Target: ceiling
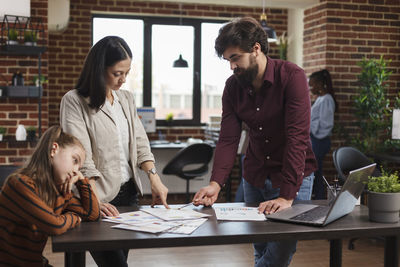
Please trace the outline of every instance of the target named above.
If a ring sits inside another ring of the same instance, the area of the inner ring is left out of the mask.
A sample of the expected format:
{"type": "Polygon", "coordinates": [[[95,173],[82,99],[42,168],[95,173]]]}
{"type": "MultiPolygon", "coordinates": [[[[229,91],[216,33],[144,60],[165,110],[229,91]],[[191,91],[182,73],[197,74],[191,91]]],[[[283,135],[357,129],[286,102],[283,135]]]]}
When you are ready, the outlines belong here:
{"type": "Polygon", "coordinates": [[[293,8],[297,9],[298,8],[302,9],[307,8],[320,2],[318,0],[174,0],[176,1],[170,0],[145,0],[152,2],[163,2],[184,3],[188,3],[192,4],[196,3],[201,4],[213,4],[222,5],[239,6],[254,7],[258,7],[263,8],[263,1],[265,1],[264,3],[266,8],[293,8]]]}

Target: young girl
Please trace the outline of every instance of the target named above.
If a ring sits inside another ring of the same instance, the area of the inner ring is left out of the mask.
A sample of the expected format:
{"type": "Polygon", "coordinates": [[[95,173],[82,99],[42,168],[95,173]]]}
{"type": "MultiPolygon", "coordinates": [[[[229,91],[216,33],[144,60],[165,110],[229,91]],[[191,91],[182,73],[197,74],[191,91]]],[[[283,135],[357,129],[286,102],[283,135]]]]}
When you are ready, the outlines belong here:
{"type": "Polygon", "coordinates": [[[40,140],[26,166],[9,176],[6,181],[0,193],[0,266],[46,266],[46,260],[42,255],[48,236],[61,234],[73,228],[83,220],[88,221],[98,220],[100,215],[98,202],[87,179],[83,176],[79,170],[85,160],[85,150],[77,138],[63,132],[60,126],[53,126],[46,131],[40,140]],[[74,183],[80,193],[80,199],[74,196],[71,191],[74,183]]]}

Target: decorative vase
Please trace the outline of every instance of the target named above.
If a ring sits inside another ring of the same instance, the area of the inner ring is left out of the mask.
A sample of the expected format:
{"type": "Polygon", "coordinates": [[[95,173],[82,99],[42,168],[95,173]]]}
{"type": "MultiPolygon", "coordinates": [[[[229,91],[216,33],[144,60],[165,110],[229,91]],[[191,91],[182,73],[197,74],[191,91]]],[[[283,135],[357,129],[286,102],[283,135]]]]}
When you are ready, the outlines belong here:
{"type": "Polygon", "coordinates": [[[27,136],[27,133],[25,128],[24,125],[20,124],[21,125],[18,125],[16,132],[16,140],[19,141],[25,141],[27,136]]]}
{"type": "Polygon", "coordinates": [[[383,223],[395,223],[399,221],[400,201],[400,193],[388,193],[368,192],[368,199],[369,217],[370,221],[378,222],[383,223]]]}

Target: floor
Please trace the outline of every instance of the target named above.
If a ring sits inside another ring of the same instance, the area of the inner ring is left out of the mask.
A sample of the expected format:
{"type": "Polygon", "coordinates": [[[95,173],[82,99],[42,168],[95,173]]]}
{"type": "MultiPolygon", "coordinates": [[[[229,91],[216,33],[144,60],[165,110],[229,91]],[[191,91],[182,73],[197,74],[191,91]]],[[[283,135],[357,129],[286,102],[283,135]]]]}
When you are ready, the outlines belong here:
{"type": "MultiPolygon", "coordinates": [[[[244,267],[253,265],[253,250],[251,244],[208,246],[194,247],[168,248],[140,249],[130,250],[129,257],[129,266],[142,267],[167,267],[171,266],[178,267],[244,267]]],[[[364,267],[374,267],[383,266],[383,240],[362,238],[355,241],[355,250],[347,250],[348,239],[343,241],[343,267],[363,266],[364,267]]],[[[290,266],[293,267],[325,267],[329,266],[329,242],[325,240],[317,240],[315,241],[299,241],[297,251],[290,266]]],[[[63,253],[51,253],[51,243],[49,238],[44,254],[53,266],[58,267],[63,266],[63,253]]],[[[86,266],[91,267],[96,266],[90,255],[87,252],[86,259],[86,266]]]]}

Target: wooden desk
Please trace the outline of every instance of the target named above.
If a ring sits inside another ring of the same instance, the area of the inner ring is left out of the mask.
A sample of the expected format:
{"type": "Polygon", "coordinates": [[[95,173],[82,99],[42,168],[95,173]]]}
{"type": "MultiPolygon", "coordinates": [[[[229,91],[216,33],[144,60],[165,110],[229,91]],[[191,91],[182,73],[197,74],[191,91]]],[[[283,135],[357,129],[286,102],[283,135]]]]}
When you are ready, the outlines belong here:
{"type": "MultiPolygon", "coordinates": [[[[212,208],[197,207],[198,211],[214,215],[206,222],[190,235],[170,234],[166,233],[158,234],[150,234],[111,228],[112,223],[100,222],[83,223],[76,228],[60,236],[52,237],[52,246],[53,252],[65,252],[65,266],[85,266],[85,250],[101,250],[167,247],[214,245],[262,242],[269,240],[284,240],[290,239],[305,240],[326,239],[331,240],[330,257],[330,266],[341,266],[341,238],[358,237],[366,237],[385,236],[385,267],[397,267],[399,246],[400,223],[389,224],[371,223],[368,218],[368,209],[364,206],[357,206],[352,213],[324,227],[315,227],[269,221],[263,222],[239,222],[217,221],[212,208]]],[[[215,206],[245,205],[241,203],[229,203],[227,204],[215,204],[215,206]]],[[[121,211],[128,211],[133,210],[125,208],[121,211]]]]}

